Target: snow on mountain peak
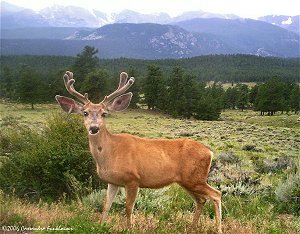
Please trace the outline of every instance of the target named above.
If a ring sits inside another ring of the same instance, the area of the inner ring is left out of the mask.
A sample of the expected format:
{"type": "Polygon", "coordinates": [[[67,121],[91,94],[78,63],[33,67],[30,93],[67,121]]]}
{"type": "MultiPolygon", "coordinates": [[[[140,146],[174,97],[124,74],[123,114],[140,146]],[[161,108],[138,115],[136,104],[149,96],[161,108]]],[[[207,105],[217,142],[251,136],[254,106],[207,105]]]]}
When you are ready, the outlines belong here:
{"type": "Polygon", "coordinates": [[[289,25],[293,23],[292,19],[291,18],[290,16],[287,20],[281,22],[281,24],[285,25],[289,25]]]}

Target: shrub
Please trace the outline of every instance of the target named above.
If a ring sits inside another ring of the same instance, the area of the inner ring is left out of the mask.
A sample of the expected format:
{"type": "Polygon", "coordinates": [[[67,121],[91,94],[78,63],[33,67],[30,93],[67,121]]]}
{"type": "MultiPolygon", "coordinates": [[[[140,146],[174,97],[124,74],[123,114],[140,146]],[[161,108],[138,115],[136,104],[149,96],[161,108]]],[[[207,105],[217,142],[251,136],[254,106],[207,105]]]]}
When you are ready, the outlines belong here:
{"type": "Polygon", "coordinates": [[[214,166],[213,166],[208,179],[213,184],[221,191],[223,195],[233,195],[242,196],[246,197],[263,193],[265,193],[268,188],[267,186],[261,184],[261,179],[260,175],[252,171],[248,171],[243,169],[237,164],[228,164],[228,157],[226,156],[223,161],[223,157],[219,158],[214,161],[214,166]]]}
{"type": "MultiPolygon", "coordinates": [[[[147,189],[149,188],[144,189],[140,189],[135,203],[135,209],[148,213],[156,214],[162,212],[162,208],[169,207],[172,201],[171,200],[171,196],[167,195],[170,191],[170,187],[164,187],[166,188],[156,189],[147,189]]],[[[123,210],[124,205],[126,200],[126,196],[125,191],[121,189],[120,195],[116,197],[115,202],[114,200],[115,208],[118,210],[123,210]]]]}
{"type": "Polygon", "coordinates": [[[37,144],[37,133],[32,131],[31,130],[28,126],[19,124],[19,122],[17,121],[13,121],[1,126],[2,127],[0,133],[0,147],[1,151],[0,156],[8,156],[12,154],[23,150],[26,148],[33,148],[34,144],[37,144]]]}
{"type": "Polygon", "coordinates": [[[86,207],[92,209],[94,209],[98,211],[102,211],[103,205],[104,200],[106,195],[106,190],[104,189],[100,190],[96,190],[87,195],[83,197],[82,198],[82,204],[86,207]]]}
{"type": "Polygon", "coordinates": [[[222,153],[218,156],[217,160],[219,160],[222,164],[226,163],[233,164],[240,164],[241,160],[232,152],[228,152],[226,153],[222,153]]]}
{"type": "Polygon", "coordinates": [[[243,146],[242,149],[242,150],[246,151],[261,152],[262,152],[262,150],[257,148],[256,147],[255,145],[247,144],[243,146]]]}
{"type": "Polygon", "coordinates": [[[275,192],[276,196],[276,197],[282,204],[281,209],[293,213],[297,213],[295,214],[300,215],[300,160],[299,158],[296,173],[288,175],[285,181],[278,185],[275,192]]]}
{"type": "Polygon", "coordinates": [[[295,166],[293,160],[288,156],[282,156],[278,158],[270,159],[269,158],[265,159],[262,158],[256,155],[255,155],[251,157],[252,163],[254,164],[254,168],[256,172],[261,173],[275,173],[289,168],[293,168],[295,166]]]}
{"type": "Polygon", "coordinates": [[[168,206],[170,202],[170,198],[166,193],[169,189],[169,187],[164,187],[166,188],[152,190],[154,189],[141,189],[139,193],[139,195],[136,201],[136,206],[138,210],[142,210],[143,212],[148,213],[156,214],[161,212],[163,207],[168,206]]]}
{"type": "MultiPolygon", "coordinates": [[[[20,145],[19,151],[12,150],[10,156],[5,160],[0,168],[0,187],[4,192],[13,193],[20,197],[27,197],[33,199],[46,198],[51,200],[55,200],[64,196],[71,197],[77,196],[78,191],[71,182],[77,181],[77,185],[80,184],[80,188],[92,187],[89,191],[99,186],[99,181],[96,175],[94,163],[88,149],[88,142],[81,119],[76,116],[69,116],[58,114],[51,117],[48,121],[46,129],[38,133],[36,131],[28,129],[17,129],[26,137],[16,140],[20,145]],[[27,148],[22,146],[27,144],[27,148]]],[[[7,142],[12,142],[14,135],[7,134],[8,139],[7,142]]],[[[80,191],[81,196],[86,191],[80,191]]]]}

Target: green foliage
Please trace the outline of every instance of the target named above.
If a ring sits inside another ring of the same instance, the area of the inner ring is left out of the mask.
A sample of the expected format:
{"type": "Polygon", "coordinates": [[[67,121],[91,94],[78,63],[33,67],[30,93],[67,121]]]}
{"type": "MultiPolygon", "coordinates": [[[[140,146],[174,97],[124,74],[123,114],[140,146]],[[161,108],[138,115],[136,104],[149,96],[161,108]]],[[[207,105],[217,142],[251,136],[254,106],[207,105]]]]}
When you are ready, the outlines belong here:
{"type": "Polygon", "coordinates": [[[149,109],[153,109],[158,108],[171,115],[174,117],[180,117],[189,118],[193,117],[197,119],[211,120],[218,119],[223,105],[223,90],[221,86],[216,84],[205,89],[205,84],[196,82],[194,77],[188,74],[179,66],[175,66],[170,74],[170,78],[165,82],[159,67],[155,65],[148,66],[149,72],[144,82],[145,101],[149,109]]]}
{"type": "Polygon", "coordinates": [[[148,109],[163,108],[164,108],[165,100],[166,99],[162,98],[166,96],[164,88],[165,86],[163,78],[161,68],[156,65],[153,64],[148,66],[148,72],[145,80],[143,85],[145,98],[145,102],[148,107],[148,109]]]}
{"type": "Polygon", "coordinates": [[[97,103],[103,100],[104,97],[109,94],[110,88],[110,82],[109,84],[110,79],[108,71],[100,69],[97,69],[97,70],[87,73],[81,85],[81,92],[84,93],[88,93],[89,95],[89,99],[92,101],[97,103]]]}
{"type": "Polygon", "coordinates": [[[238,108],[242,110],[242,111],[248,106],[249,102],[249,91],[248,86],[244,84],[239,83],[234,87],[229,87],[224,94],[224,107],[227,108],[231,108],[233,109],[238,108]]]}
{"type": "Polygon", "coordinates": [[[213,164],[210,174],[209,180],[213,182],[220,190],[224,196],[228,196],[233,195],[241,197],[246,197],[250,198],[254,196],[261,195],[261,193],[267,191],[268,187],[261,184],[261,179],[260,175],[248,170],[243,169],[240,165],[240,160],[235,156],[231,153],[222,153],[213,164]]]}
{"type": "Polygon", "coordinates": [[[72,67],[72,71],[74,74],[76,80],[79,85],[80,86],[87,74],[94,71],[96,68],[99,62],[99,60],[97,56],[94,55],[98,53],[98,50],[93,47],[89,46],[85,46],[82,52],[79,54],[77,56],[72,67]]]}
{"type": "Polygon", "coordinates": [[[147,214],[151,213],[154,214],[159,214],[162,210],[164,207],[168,206],[170,202],[170,198],[167,194],[167,190],[170,188],[165,188],[161,189],[157,189],[153,190],[149,189],[140,189],[138,197],[136,201],[136,209],[142,211],[147,214]]]}
{"type": "Polygon", "coordinates": [[[235,109],[236,105],[237,107],[238,94],[236,88],[232,87],[229,87],[226,91],[224,97],[225,101],[224,105],[226,109],[227,108],[235,109]]]}
{"type": "MultiPolygon", "coordinates": [[[[83,125],[80,118],[60,114],[54,116],[48,120],[48,129],[38,133],[34,130],[22,129],[16,130],[21,132],[21,136],[27,135],[28,136],[18,138],[13,134],[6,134],[6,143],[2,146],[14,144],[19,145],[18,150],[14,149],[11,151],[9,157],[5,160],[0,168],[0,188],[7,193],[14,193],[18,196],[23,197],[27,197],[35,200],[41,198],[54,200],[64,196],[71,197],[78,197],[90,192],[94,188],[100,185],[95,172],[95,168],[94,163],[88,149],[88,142],[83,125]]],[[[8,128],[4,131],[13,131],[15,128],[8,128]]]]}
{"type": "Polygon", "coordinates": [[[99,60],[96,56],[98,51],[93,47],[86,46],[80,54],[74,59],[66,57],[42,56],[4,56],[1,60],[5,65],[0,71],[1,96],[5,98],[16,99],[33,105],[37,102],[53,101],[56,94],[65,95],[66,93],[62,80],[63,73],[71,67],[76,81],[76,88],[81,91],[89,93],[91,100],[100,100],[118,84],[115,78],[122,71],[127,71],[129,75],[138,77],[131,90],[134,94],[130,107],[137,108],[142,97],[149,109],[160,109],[173,116],[179,117],[212,120],[218,119],[222,108],[243,109],[253,106],[262,113],[267,112],[271,115],[278,111],[293,111],[297,113],[300,107],[300,95],[299,86],[285,81],[297,81],[299,77],[298,70],[299,70],[298,59],[263,58],[246,55],[237,55],[227,56],[223,55],[203,56],[187,59],[172,60],[174,59],[156,60],[153,66],[153,60],[121,59],[105,59],[99,60]],[[264,81],[271,77],[279,77],[283,79],[274,78],[262,85],[256,85],[250,91],[245,84],[238,83],[235,87],[231,87],[224,91],[220,83],[215,83],[209,87],[203,88],[203,83],[197,83],[203,81],[239,82],[244,81],[264,81]],[[61,59],[61,65],[57,63],[61,59]],[[236,66],[240,68],[236,72],[236,66]]]}
{"type": "MultiPolygon", "coordinates": [[[[60,221],[56,222],[51,225],[53,227],[67,227],[72,228],[73,232],[80,234],[91,233],[91,234],[106,233],[112,233],[110,232],[110,228],[105,225],[100,226],[99,224],[93,221],[90,217],[91,215],[89,210],[85,210],[82,212],[77,214],[70,219],[66,221],[60,221]]],[[[55,230],[53,231],[47,231],[47,233],[51,233],[56,234],[54,233],[60,232],[55,230]]]]}
{"type": "Polygon", "coordinates": [[[243,84],[237,84],[236,87],[238,95],[237,104],[238,108],[242,110],[243,111],[245,107],[249,106],[248,105],[249,99],[249,90],[247,85],[243,84]]]}
{"type": "Polygon", "coordinates": [[[255,171],[259,173],[273,173],[280,172],[289,168],[291,168],[295,167],[293,160],[290,157],[286,156],[282,156],[278,158],[270,159],[271,158],[264,159],[258,156],[252,156],[251,159],[254,166],[255,171]]]}
{"type": "Polygon", "coordinates": [[[18,121],[12,117],[11,116],[9,117],[3,118],[2,131],[0,131],[0,147],[1,151],[0,156],[9,156],[13,154],[16,154],[24,149],[32,149],[36,143],[35,142],[37,139],[37,133],[32,131],[29,127],[22,125],[20,125],[18,121]]]}
{"type": "MultiPolygon", "coordinates": [[[[191,75],[195,76],[197,81],[206,81],[235,82],[263,82],[271,77],[276,76],[284,77],[285,80],[292,82],[298,82],[299,78],[299,58],[287,58],[265,57],[250,55],[240,55],[210,55],[181,59],[171,59],[155,60],[155,63],[160,66],[163,72],[167,73],[171,72],[174,66],[178,65],[189,72],[191,75]]],[[[19,56],[14,55],[10,56],[1,56],[1,65],[9,67],[12,71],[20,69],[23,63],[30,66],[40,74],[44,74],[53,71],[70,69],[76,58],[63,56],[35,56],[25,55],[19,56]]],[[[106,69],[111,72],[128,70],[130,66],[134,67],[141,76],[146,76],[148,65],[153,64],[153,60],[147,60],[123,58],[117,59],[99,59],[99,68],[106,69]]],[[[80,78],[79,74],[74,73],[80,78]]]]}
{"type": "Polygon", "coordinates": [[[276,196],[276,197],[281,203],[280,208],[286,211],[300,215],[300,161],[298,158],[298,163],[296,172],[288,175],[287,178],[278,185],[275,192],[276,196]]]}
{"type": "Polygon", "coordinates": [[[272,115],[279,111],[288,111],[291,109],[298,112],[299,99],[300,95],[298,90],[299,88],[297,84],[288,83],[278,77],[273,77],[265,83],[259,86],[256,97],[255,102],[255,109],[260,111],[263,113],[268,111],[268,115],[272,115]]]}
{"type": "Polygon", "coordinates": [[[81,200],[83,205],[88,208],[91,209],[99,211],[102,211],[103,205],[104,200],[106,195],[106,190],[104,189],[100,190],[95,190],[93,191],[89,194],[85,196],[83,196],[81,200]]]}
{"type": "Polygon", "coordinates": [[[17,90],[18,98],[21,102],[26,103],[30,103],[33,110],[34,104],[38,103],[41,100],[43,88],[43,84],[42,81],[38,78],[38,74],[31,68],[28,66],[23,66],[20,72],[20,76],[17,85],[17,90]]]}
{"type": "Polygon", "coordinates": [[[197,85],[193,77],[185,73],[185,72],[180,66],[174,67],[169,80],[168,81],[168,104],[166,107],[167,110],[172,116],[177,117],[181,116],[182,117],[189,118],[193,116],[197,106],[197,102],[199,97],[199,93],[197,89],[197,85]]]}
{"type": "Polygon", "coordinates": [[[295,112],[295,113],[299,112],[300,108],[300,89],[299,85],[293,85],[293,87],[290,92],[289,102],[291,110],[295,112]]]}
{"type": "Polygon", "coordinates": [[[3,97],[10,99],[13,98],[14,93],[15,81],[13,78],[13,74],[10,68],[8,67],[4,67],[3,70],[2,79],[0,79],[0,96],[3,97]]]}
{"type": "Polygon", "coordinates": [[[197,104],[195,115],[194,117],[197,119],[206,120],[217,120],[220,116],[223,105],[223,96],[224,91],[223,90],[220,86],[215,83],[211,86],[206,88],[203,87],[205,86],[200,86],[199,95],[199,100],[197,104]]]}

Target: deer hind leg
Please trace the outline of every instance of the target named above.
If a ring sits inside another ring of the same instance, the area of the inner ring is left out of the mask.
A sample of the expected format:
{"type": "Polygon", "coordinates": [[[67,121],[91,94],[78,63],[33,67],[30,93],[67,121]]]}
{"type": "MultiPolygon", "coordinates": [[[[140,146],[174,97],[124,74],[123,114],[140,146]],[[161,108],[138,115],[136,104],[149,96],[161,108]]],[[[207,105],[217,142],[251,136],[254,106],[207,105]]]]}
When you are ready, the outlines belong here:
{"type": "Polygon", "coordinates": [[[101,220],[100,224],[101,223],[102,225],[105,221],[107,217],[107,215],[110,209],[114,199],[117,194],[119,190],[119,187],[115,185],[111,184],[108,184],[107,193],[106,192],[106,197],[103,208],[101,220]]]}
{"type": "Polygon", "coordinates": [[[195,194],[195,197],[196,207],[193,220],[193,223],[195,226],[198,222],[203,209],[205,202],[206,204],[206,199],[202,197],[198,194],[195,194]]]}
{"type": "Polygon", "coordinates": [[[203,209],[205,202],[206,204],[206,199],[202,196],[197,193],[195,193],[191,191],[190,191],[185,188],[185,189],[188,193],[193,199],[195,203],[196,207],[193,219],[193,225],[196,225],[198,222],[203,209]]]}
{"type": "Polygon", "coordinates": [[[221,192],[213,188],[209,185],[206,183],[204,184],[200,184],[196,186],[191,190],[195,193],[198,194],[207,199],[208,199],[212,200],[214,204],[215,216],[218,233],[222,233],[221,224],[222,215],[221,210],[221,192]]]}
{"type": "Polygon", "coordinates": [[[125,187],[126,193],[126,209],[127,223],[127,227],[130,228],[131,228],[132,222],[132,214],[136,198],[138,193],[138,189],[139,189],[137,185],[135,184],[130,184],[125,187]]]}

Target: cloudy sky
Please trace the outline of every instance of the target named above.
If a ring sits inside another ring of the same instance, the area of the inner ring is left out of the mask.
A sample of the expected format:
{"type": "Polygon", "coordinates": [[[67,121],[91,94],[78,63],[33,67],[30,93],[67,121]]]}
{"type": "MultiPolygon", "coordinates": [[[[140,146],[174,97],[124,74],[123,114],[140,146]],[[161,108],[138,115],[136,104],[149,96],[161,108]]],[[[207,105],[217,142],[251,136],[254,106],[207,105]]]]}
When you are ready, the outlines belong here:
{"type": "Polygon", "coordinates": [[[245,18],[255,18],[266,15],[274,14],[279,15],[279,14],[286,15],[300,15],[300,5],[299,0],[204,0],[129,0],[21,0],[3,0],[5,1],[20,6],[30,8],[35,10],[39,10],[45,7],[56,4],[65,6],[70,5],[83,7],[89,9],[96,9],[108,13],[115,12],[119,12],[125,9],[129,9],[143,13],[166,12],[172,16],[176,16],[185,11],[190,11],[201,10],[213,13],[235,14],[245,18]]]}

